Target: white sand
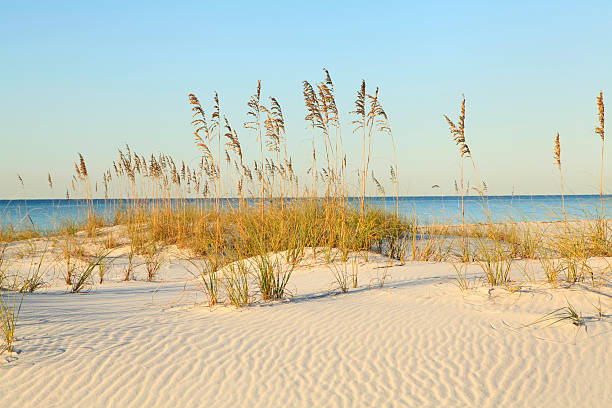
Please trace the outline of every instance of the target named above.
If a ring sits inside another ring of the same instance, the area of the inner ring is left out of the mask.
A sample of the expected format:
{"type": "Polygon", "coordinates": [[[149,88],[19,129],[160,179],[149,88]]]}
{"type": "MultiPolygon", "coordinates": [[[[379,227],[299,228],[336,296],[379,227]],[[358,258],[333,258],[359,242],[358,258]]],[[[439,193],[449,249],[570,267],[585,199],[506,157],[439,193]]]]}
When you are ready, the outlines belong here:
{"type": "MultiPolygon", "coordinates": [[[[295,271],[289,285],[295,296],[291,301],[268,303],[259,302],[243,310],[228,306],[206,307],[202,296],[186,283],[185,261],[175,259],[163,265],[159,282],[119,282],[126,256],[117,258],[107,279],[114,281],[95,286],[89,294],[67,294],[58,271],[47,270],[47,288],[25,296],[15,346],[18,352],[0,355],[0,407],[357,407],[409,407],[446,406],[511,407],[606,407],[612,403],[612,288],[609,284],[595,290],[585,283],[563,289],[533,282],[515,293],[482,285],[463,293],[454,283],[455,271],[450,263],[412,263],[387,268],[388,279],[383,289],[374,285],[384,273],[386,262],[373,254],[368,263],[361,261],[359,269],[360,287],[339,295],[329,268],[313,261],[295,271]],[[566,306],[568,301],[585,317],[586,326],[578,327],[564,321],[549,327],[542,324],[523,327],[555,309],[566,306]],[[595,307],[601,305],[605,317],[599,318],[595,307]]],[[[513,272],[518,278],[526,266],[537,272],[537,262],[516,262],[513,272]]],[[[478,276],[483,273],[473,264],[468,273],[478,276]]],[[[143,279],[142,266],[136,276],[143,279]]]]}

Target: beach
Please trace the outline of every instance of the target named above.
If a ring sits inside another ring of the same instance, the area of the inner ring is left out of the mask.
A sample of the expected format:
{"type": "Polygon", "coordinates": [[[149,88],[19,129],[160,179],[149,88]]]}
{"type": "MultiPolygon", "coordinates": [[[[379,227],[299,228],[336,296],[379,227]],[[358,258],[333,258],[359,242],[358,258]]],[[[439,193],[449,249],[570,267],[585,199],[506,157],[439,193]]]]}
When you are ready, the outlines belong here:
{"type": "Polygon", "coordinates": [[[612,408],[612,184],[605,109],[612,87],[609,19],[612,3],[556,2],[435,2],[347,3],[314,1],[297,6],[293,3],[129,2],[13,2],[4,8],[0,29],[3,46],[0,171],[0,408],[351,407],[475,407],[612,408]]]}
{"type": "MultiPolygon", "coordinates": [[[[188,253],[171,245],[164,250],[162,265],[152,282],[147,282],[145,267],[138,261],[130,281],[122,281],[128,261],[126,246],[118,245],[109,256],[112,261],[101,285],[94,274],[90,288],[82,293],[71,293],[63,281],[57,250],[47,250],[43,268],[45,285],[23,299],[14,351],[0,355],[0,395],[5,407],[122,406],[243,406],[266,407],[289,406],[478,406],[603,407],[611,396],[612,363],[609,351],[612,340],[612,288],[609,282],[595,287],[586,281],[554,287],[544,281],[540,263],[534,260],[516,260],[512,265],[510,284],[493,287],[482,281],[482,269],[475,263],[466,264],[465,272],[472,284],[468,290],[458,289],[456,263],[407,261],[402,264],[378,253],[354,254],[345,263],[338,258],[328,263],[326,248],[310,249],[293,271],[284,300],[263,302],[254,287],[252,303],[239,309],[224,301],[210,308],[195,280],[188,253]],[[571,304],[584,321],[577,326],[569,320],[550,321],[550,313],[571,304]],[[358,276],[357,286],[342,293],[333,274],[342,267],[358,276]],[[525,270],[536,278],[532,281],[525,280],[525,270]]],[[[41,253],[44,239],[34,243],[12,242],[6,251],[12,267],[24,271],[41,253]]],[[[611,258],[591,258],[593,270],[606,270],[611,258]]],[[[121,227],[113,227],[117,237],[121,227]]]]}

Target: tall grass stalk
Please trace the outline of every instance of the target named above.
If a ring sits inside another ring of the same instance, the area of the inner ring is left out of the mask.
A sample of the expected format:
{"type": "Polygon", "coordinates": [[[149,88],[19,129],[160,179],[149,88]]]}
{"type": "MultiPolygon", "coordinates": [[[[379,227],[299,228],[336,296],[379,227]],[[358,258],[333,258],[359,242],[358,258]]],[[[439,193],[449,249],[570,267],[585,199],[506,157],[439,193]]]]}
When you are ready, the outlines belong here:
{"type": "Polygon", "coordinates": [[[562,201],[563,219],[564,217],[565,227],[567,227],[567,220],[565,204],[563,185],[563,177],[561,159],[561,148],[558,131],[555,138],[554,147],[554,158],[559,172],[560,178],[560,184],[562,201]]]}
{"type": "Polygon", "coordinates": [[[605,113],[603,96],[603,92],[601,90],[599,94],[596,100],[597,100],[598,116],[598,125],[595,129],[596,134],[600,136],[601,140],[601,156],[600,179],[600,194],[601,216],[601,222],[603,227],[605,215],[604,215],[603,192],[603,176],[604,156],[605,126],[605,113]]]}
{"type": "Polygon", "coordinates": [[[459,149],[460,159],[460,179],[461,209],[462,231],[462,235],[463,247],[462,252],[465,262],[469,261],[468,239],[465,233],[465,226],[464,183],[464,157],[470,157],[471,153],[465,138],[465,120],[466,116],[465,111],[465,97],[463,96],[462,98],[460,114],[456,125],[448,116],[444,115],[444,117],[448,123],[450,132],[455,142],[459,149]]]}

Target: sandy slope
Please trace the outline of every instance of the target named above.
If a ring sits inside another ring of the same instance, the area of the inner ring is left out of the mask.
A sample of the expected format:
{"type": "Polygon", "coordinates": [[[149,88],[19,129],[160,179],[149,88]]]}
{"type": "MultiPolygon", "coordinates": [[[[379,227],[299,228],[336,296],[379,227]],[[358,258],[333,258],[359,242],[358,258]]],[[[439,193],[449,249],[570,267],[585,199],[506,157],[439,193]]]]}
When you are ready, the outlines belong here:
{"type": "MultiPolygon", "coordinates": [[[[336,293],[330,268],[317,264],[297,269],[289,283],[296,297],[289,302],[259,303],[240,311],[226,305],[210,309],[202,305],[203,298],[185,284],[184,262],[176,260],[164,266],[161,283],[119,282],[100,284],[89,294],[69,295],[61,285],[25,297],[16,346],[19,352],[0,356],[0,406],[5,407],[211,407],[460,406],[605,407],[612,401],[612,288],[607,285],[596,291],[582,285],[552,290],[547,285],[531,284],[516,293],[482,286],[461,293],[451,279],[456,275],[450,264],[411,263],[388,268],[389,279],[383,289],[374,285],[385,272],[385,263],[374,256],[359,266],[360,287],[345,294],[336,293]],[[566,306],[568,301],[587,318],[586,329],[563,322],[547,328],[544,324],[522,327],[556,308],[566,306]],[[599,301],[606,316],[598,319],[595,307],[599,301]]],[[[113,266],[120,277],[121,261],[119,257],[113,266]]],[[[515,274],[528,264],[517,262],[515,274]]],[[[480,274],[478,267],[470,266],[470,273],[480,274]]]]}

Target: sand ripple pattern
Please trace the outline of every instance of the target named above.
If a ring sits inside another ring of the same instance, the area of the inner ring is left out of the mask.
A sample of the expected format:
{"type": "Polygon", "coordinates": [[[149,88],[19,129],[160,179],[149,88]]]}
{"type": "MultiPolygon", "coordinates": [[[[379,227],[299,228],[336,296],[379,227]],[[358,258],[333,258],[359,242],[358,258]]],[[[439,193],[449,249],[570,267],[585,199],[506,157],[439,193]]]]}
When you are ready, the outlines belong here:
{"type": "MultiPolygon", "coordinates": [[[[524,296],[520,307],[463,299],[444,273],[427,275],[427,265],[412,265],[394,271],[388,287],[358,290],[344,295],[326,295],[325,289],[304,293],[291,302],[256,305],[245,309],[165,306],[184,286],[171,283],[152,296],[156,286],[143,284],[131,289],[114,288],[85,295],[69,295],[58,293],[36,294],[26,298],[17,347],[22,351],[16,360],[0,364],[0,399],[2,407],[328,407],[507,407],[522,406],[555,407],[569,406],[596,407],[610,403],[612,326],[605,321],[594,327],[592,334],[575,336],[573,327],[514,330],[513,325],[537,317],[546,300],[524,296]]],[[[314,279],[329,284],[330,272],[322,271],[295,279],[314,279]]]]}

